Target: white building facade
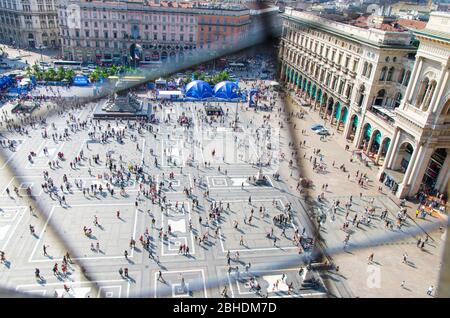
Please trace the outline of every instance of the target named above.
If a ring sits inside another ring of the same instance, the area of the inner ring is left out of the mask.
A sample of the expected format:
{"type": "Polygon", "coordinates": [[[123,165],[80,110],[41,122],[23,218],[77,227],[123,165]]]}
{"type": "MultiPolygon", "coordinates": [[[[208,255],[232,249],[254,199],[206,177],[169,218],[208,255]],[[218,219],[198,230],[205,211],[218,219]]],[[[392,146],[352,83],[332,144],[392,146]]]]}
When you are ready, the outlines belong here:
{"type": "Polygon", "coordinates": [[[0,42],[6,44],[13,45],[25,48],[53,48],[58,47],[59,43],[56,7],[57,0],[0,0],[0,42]]]}
{"type": "Polygon", "coordinates": [[[448,78],[449,40],[447,31],[439,31],[441,38],[429,40],[427,36],[436,21],[450,20],[448,15],[434,16],[424,32],[416,35],[420,42],[419,50],[412,45],[413,35],[409,32],[393,30],[388,31],[373,27],[361,28],[324,19],[313,14],[291,10],[287,8],[283,17],[284,21],[279,55],[281,63],[280,78],[293,90],[311,103],[312,107],[356,148],[358,154],[380,167],[379,180],[389,186],[398,197],[413,196],[420,189],[428,188],[443,191],[448,183],[449,157],[446,150],[450,145],[450,140],[446,137],[449,132],[448,115],[448,78]],[[409,109],[417,98],[422,102],[428,103],[426,110],[414,106],[414,110],[409,109]],[[425,69],[417,70],[420,63],[428,65],[425,69]],[[428,53],[431,48],[438,53],[428,53]],[[429,79],[419,86],[425,78],[429,79]],[[420,91],[422,95],[416,96],[420,91]]]}
{"type": "Polygon", "coordinates": [[[190,8],[167,8],[147,5],[144,1],[127,2],[123,1],[87,1],[61,0],[58,6],[59,25],[60,29],[62,53],[65,59],[97,63],[104,61],[116,63],[123,63],[127,61],[130,55],[130,47],[134,42],[142,47],[141,61],[156,61],[169,59],[178,60],[183,60],[186,55],[196,48],[197,40],[197,17],[190,8]]]}

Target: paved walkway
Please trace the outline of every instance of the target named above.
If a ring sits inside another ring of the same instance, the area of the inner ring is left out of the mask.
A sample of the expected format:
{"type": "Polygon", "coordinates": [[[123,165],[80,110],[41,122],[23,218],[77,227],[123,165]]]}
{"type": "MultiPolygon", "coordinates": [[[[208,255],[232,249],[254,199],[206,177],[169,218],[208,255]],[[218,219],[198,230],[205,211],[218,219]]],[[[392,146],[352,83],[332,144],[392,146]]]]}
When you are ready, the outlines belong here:
{"type": "MultiPolygon", "coordinates": [[[[420,230],[421,226],[438,221],[434,219],[424,220],[414,218],[415,204],[408,203],[408,213],[410,217],[407,221],[411,230],[416,229],[417,235],[387,244],[355,251],[345,252],[342,248],[346,234],[340,229],[344,220],[345,212],[338,210],[335,220],[331,220],[330,213],[322,228],[321,234],[327,245],[339,246],[338,253],[332,256],[334,263],[339,266],[339,274],[332,270],[329,275],[331,280],[342,279],[351,291],[352,295],[360,297],[426,297],[426,290],[430,285],[437,286],[443,243],[443,234],[438,230],[431,233],[427,244],[423,251],[415,246],[419,238],[425,239],[426,233],[420,230]],[[409,265],[401,263],[404,252],[408,255],[409,265]],[[367,257],[374,252],[374,262],[368,265],[367,257]],[[406,287],[399,287],[404,279],[406,287]]],[[[383,194],[377,190],[381,184],[375,179],[379,168],[372,165],[368,167],[357,161],[350,162],[352,146],[348,152],[344,150],[346,143],[341,133],[337,133],[335,128],[331,128],[333,135],[322,140],[309,128],[314,124],[323,124],[323,120],[319,117],[318,113],[298,105],[291,105],[292,109],[301,109],[307,113],[303,119],[296,119],[298,140],[306,140],[306,146],[302,149],[301,154],[306,153],[306,157],[302,161],[301,169],[313,180],[315,186],[310,193],[314,200],[322,191],[322,185],[328,184],[328,190],[324,191],[327,202],[322,210],[328,211],[333,201],[340,200],[342,206],[348,201],[350,194],[354,199],[354,212],[347,218],[351,220],[356,211],[361,215],[364,206],[369,205],[370,198],[374,198],[376,207],[375,214],[379,215],[384,208],[388,208],[391,218],[395,220],[395,215],[399,209],[398,205],[399,201],[383,185],[383,194]],[[312,165],[309,161],[309,157],[313,156],[313,149],[319,149],[323,156],[323,160],[327,167],[325,173],[312,173],[312,165]],[[369,181],[363,189],[358,185],[356,175],[357,170],[361,174],[367,174],[369,181]],[[342,172],[339,168],[343,163],[349,172],[342,172]],[[360,194],[362,194],[362,201],[358,203],[360,194]],[[306,129],[306,133],[302,134],[301,129],[306,129]]],[[[384,228],[384,223],[377,219],[369,227],[362,225],[360,229],[356,229],[356,236],[362,236],[369,239],[363,242],[370,242],[371,238],[383,237],[383,233],[389,234],[384,228]]],[[[352,235],[351,242],[359,240],[352,235]]],[[[408,230],[408,226],[404,226],[403,230],[408,230]]]]}

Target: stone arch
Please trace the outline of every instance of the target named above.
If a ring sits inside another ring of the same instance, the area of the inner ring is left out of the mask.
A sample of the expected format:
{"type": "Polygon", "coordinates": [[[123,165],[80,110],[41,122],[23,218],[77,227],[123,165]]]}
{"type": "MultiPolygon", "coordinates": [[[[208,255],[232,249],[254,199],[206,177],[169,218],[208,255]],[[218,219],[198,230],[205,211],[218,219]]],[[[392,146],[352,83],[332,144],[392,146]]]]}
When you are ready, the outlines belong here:
{"type": "Polygon", "coordinates": [[[316,84],[314,84],[311,89],[311,97],[315,100],[316,100],[316,96],[317,88],[316,84]]]}
{"type": "Polygon", "coordinates": [[[388,71],[386,81],[392,81],[395,71],[395,68],[394,67],[390,67],[388,71]]]}
{"type": "Polygon", "coordinates": [[[332,119],[333,111],[334,101],[333,97],[329,97],[326,103],[325,118],[325,119],[329,117],[329,115],[332,119]]]}
{"type": "Polygon", "coordinates": [[[319,87],[317,91],[317,97],[316,99],[319,103],[319,105],[322,101],[323,93],[321,88],[319,87]]]}
{"type": "Polygon", "coordinates": [[[341,106],[339,101],[335,101],[337,102],[333,105],[333,122],[335,119],[337,123],[338,122],[340,118],[341,112],[341,106]]]}
{"type": "Polygon", "coordinates": [[[374,101],[374,105],[377,106],[383,106],[385,98],[386,98],[386,90],[384,89],[382,89],[378,91],[374,101]]]}
{"type": "Polygon", "coordinates": [[[381,143],[380,149],[378,153],[376,162],[377,164],[381,164],[383,163],[385,159],[390,146],[391,140],[389,137],[385,137],[381,143]]]}
{"type": "Polygon", "coordinates": [[[350,126],[347,133],[346,139],[350,141],[353,141],[355,137],[359,123],[359,117],[357,114],[353,114],[350,119],[350,123],[349,124],[350,126]]]}
{"type": "Polygon", "coordinates": [[[377,154],[380,149],[382,140],[382,135],[380,130],[376,129],[375,129],[372,134],[370,144],[368,148],[368,153],[374,156],[377,154]]]}
{"type": "Polygon", "coordinates": [[[397,92],[397,93],[394,98],[392,107],[395,108],[399,107],[401,103],[402,97],[403,97],[401,93],[402,92],[397,92]]]}
{"type": "Polygon", "coordinates": [[[358,149],[363,149],[363,151],[366,151],[368,149],[370,138],[371,140],[372,132],[372,125],[369,123],[365,123],[362,129],[362,133],[360,141],[358,147],[358,149]]]}
{"type": "Polygon", "coordinates": [[[381,71],[379,79],[381,81],[385,81],[386,79],[387,74],[388,70],[389,69],[385,66],[384,66],[381,71]]]}
{"type": "Polygon", "coordinates": [[[362,106],[364,102],[365,94],[365,87],[363,83],[359,88],[358,93],[358,100],[357,98],[358,102],[357,104],[359,107],[363,107],[362,106]]]}
{"type": "Polygon", "coordinates": [[[394,165],[394,170],[400,170],[405,173],[410,163],[411,158],[414,151],[414,146],[408,141],[404,141],[400,146],[397,155],[397,161],[395,167],[394,165]]]}
{"type": "Polygon", "coordinates": [[[449,98],[446,103],[445,103],[441,113],[441,115],[440,117],[444,125],[450,123],[450,98],[449,98]]]}
{"type": "Polygon", "coordinates": [[[326,91],[323,91],[320,105],[319,110],[319,114],[325,113],[326,111],[326,106],[328,99],[328,95],[326,91]]]}
{"type": "Polygon", "coordinates": [[[342,109],[340,119],[341,122],[345,124],[347,121],[348,114],[349,110],[348,112],[348,107],[344,106],[342,109]]]}

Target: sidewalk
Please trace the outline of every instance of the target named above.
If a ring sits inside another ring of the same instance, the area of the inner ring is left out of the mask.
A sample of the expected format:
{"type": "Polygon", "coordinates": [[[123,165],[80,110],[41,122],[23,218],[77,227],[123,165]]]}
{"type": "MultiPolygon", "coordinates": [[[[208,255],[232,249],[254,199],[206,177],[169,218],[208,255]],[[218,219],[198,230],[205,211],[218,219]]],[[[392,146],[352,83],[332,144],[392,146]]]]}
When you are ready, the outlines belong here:
{"type": "MultiPolygon", "coordinates": [[[[438,230],[429,234],[430,238],[424,251],[416,247],[417,238],[426,238],[425,233],[416,237],[407,237],[401,240],[364,249],[348,252],[342,251],[332,256],[334,263],[340,267],[339,273],[328,273],[325,278],[331,281],[339,280],[339,289],[350,290],[355,297],[426,297],[426,289],[431,285],[437,286],[442,249],[444,245],[443,234],[438,230]],[[410,266],[401,263],[403,253],[408,253],[411,262],[410,266]],[[375,256],[376,263],[368,265],[367,258],[373,252],[375,256]],[[406,280],[405,288],[400,288],[401,280],[406,280]]],[[[311,197],[314,201],[323,191],[328,202],[339,199],[342,207],[351,195],[356,202],[362,193],[363,202],[367,202],[367,198],[376,198],[375,204],[379,207],[386,206],[394,219],[399,207],[400,200],[394,196],[386,187],[377,181],[376,177],[379,170],[378,166],[372,165],[366,166],[357,160],[350,161],[353,148],[351,143],[349,151],[344,150],[347,143],[343,136],[327,123],[327,128],[332,134],[323,140],[309,128],[313,125],[323,122],[318,113],[309,108],[288,103],[288,111],[302,111],[306,114],[303,119],[294,118],[291,124],[296,126],[297,141],[306,141],[306,145],[299,148],[300,166],[301,172],[314,182],[314,188],[309,191],[311,197]],[[313,149],[320,149],[326,169],[323,173],[313,172],[312,164],[309,159],[313,154],[313,149]],[[363,189],[358,185],[357,170],[360,174],[367,174],[369,181],[363,189]],[[344,163],[347,172],[343,172],[339,168],[344,163]],[[322,190],[323,184],[328,184],[328,190],[322,190]],[[383,193],[378,192],[378,186],[383,186],[383,193]],[[302,134],[301,129],[306,129],[306,133],[302,134]]],[[[344,220],[342,214],[333,222],[327,219],[321,231],[321,236],[326,239],[326,245],[339,246],[346,235],[340,228],[344,220]]],[[[357,230],[360,239],[371,241],[372,237],[379,237],[384,232],[382,223],[357,230]]],[[[415,218],[415,204],[408,202],[409,227],[419,226],[430,223],[432,219],[424,220],[415,218]]],[[[380,214],[381,208],[377,208],[376,214],[380,214]]],[[[296,184],[297,180],[291,179],[292,184],[296,184]]],[[[361,203],[360,210],[367,203],[361,203]]]]}

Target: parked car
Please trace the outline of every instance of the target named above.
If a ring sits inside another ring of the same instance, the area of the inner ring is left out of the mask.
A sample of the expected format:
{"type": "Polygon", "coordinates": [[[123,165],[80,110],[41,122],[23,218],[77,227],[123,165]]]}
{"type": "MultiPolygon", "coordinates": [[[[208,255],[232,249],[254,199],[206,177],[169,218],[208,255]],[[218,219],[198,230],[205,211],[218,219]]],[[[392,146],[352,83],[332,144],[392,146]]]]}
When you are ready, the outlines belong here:
{"type": "Polygon", "coordinates": [[[313,131],[317,131],[324,128],[323,125],[319,124],[314,124],[316,125],[311,126],[311,128],[313,131]]]}
{"type": "Polygon", "coordinates": [[[318,130],[315,132],[319,135],[326,136],[330,135],[329,131],[325,128],[323,128],[318,130]]]}

